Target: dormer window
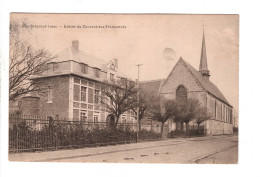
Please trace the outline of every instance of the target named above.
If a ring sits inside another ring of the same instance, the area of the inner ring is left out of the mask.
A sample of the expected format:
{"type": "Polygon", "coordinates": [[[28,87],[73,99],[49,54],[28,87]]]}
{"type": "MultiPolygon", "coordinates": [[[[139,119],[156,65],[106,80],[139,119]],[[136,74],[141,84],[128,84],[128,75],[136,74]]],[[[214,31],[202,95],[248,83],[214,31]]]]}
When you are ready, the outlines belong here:
{"type": "Polygon", "coordinates": [[[110,81],[114,81],[114,74],[112,73],[110,73],[110,81]]]}
{"type": "Polygon", "coordinates": [[[97,78],[100,78],[100,69],[98,68],[94,68],[94,73],[97,78]]]}
{"type": "Polygon", "coordinates": [[[50,63],[47,64],[48,73],[54,72],[58,67],[58,64],[54,62],[50,63]]]}
{"type": "Polygon", "coordinates": [[[87,65],[83,63],[80,64],[81,68],[81,73],[87,74],[88,72],[88,65],[87,65]]]}

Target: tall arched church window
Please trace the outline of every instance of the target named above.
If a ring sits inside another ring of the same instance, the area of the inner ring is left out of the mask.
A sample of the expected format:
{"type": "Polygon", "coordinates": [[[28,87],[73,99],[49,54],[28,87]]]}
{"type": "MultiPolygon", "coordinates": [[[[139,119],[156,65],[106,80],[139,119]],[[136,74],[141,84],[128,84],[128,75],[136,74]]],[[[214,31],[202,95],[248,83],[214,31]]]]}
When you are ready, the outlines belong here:
{"type": "Polygon", "coordinates": [[[187,99],[187,91],[185,87],[181,85],[181,86],[178,87],[176,91],[176,99],[178,100],[182,100],[187,99]]]}

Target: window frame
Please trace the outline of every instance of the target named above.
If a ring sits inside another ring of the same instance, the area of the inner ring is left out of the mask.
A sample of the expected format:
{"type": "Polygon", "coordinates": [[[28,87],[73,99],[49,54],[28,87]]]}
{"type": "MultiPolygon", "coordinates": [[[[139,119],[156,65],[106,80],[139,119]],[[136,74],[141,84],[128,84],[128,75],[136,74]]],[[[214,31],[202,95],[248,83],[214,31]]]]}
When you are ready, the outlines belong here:
{"type": "Polygon", "coordinates": [[[83,63],[80,63],[81,69],[81,73],[86,74],[88,74],[88,65],[83,63]]]}
{"type": "Polygon", "coordinates": [[[53,103],[53,88],[49,86],[48,88],[47,95],[47,103],[53,103]]]}
{"type": "Polygon", "coordinates": [[[80,101],[83,102],[87,102],[87,89],[88,89],[86,86],[82,86],[81,84],[80,89],[80,101]],[[82,88],[86,89],[85,90],[84,92],[82,88]],[[82,99],[85,98],[85,100],[82,99]],[[85,95],[84,97],[82,96],[85,95]]]}

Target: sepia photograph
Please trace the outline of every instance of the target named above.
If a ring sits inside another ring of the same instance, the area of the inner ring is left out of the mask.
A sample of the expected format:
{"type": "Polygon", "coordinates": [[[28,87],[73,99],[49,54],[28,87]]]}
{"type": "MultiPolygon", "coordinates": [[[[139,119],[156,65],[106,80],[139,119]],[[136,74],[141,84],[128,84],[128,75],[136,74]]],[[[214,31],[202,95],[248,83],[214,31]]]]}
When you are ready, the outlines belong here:
{"type": "Polygon", "coordinates": [[[222,14],[210,15],[188,14],[142,14],[32,13],[10,13],[9,44],[9,113],[8,158],[10,162],[66,162],[89,163],[127,163],[192,164],[238,164],[239,141],[239,14],[227,15],[222,14]]]}

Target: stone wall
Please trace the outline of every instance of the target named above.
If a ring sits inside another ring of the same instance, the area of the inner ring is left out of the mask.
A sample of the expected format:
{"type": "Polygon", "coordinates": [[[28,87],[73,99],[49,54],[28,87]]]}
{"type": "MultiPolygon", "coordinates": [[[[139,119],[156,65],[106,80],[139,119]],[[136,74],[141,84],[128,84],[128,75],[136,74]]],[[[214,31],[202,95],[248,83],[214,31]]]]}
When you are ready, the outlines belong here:
{"type": "Polygon", "coordinates": [[[201,103],[201,104],[205,105],[206,97],[206,93],[204,89],[201,86],[196,79],[192,74],[181,60],[177,63],[165,82],[162,87],[160,91],[160,95],[164,96],[165,98],[172,99],[176,99],[176,92],[177,88],[181,85],[185,87],[187,91],[188,97],[189,98],[197,98],[201,103]]]}
{"type": "Polygon", "coordinates": [[[207,120],[206,127],[206,134],[208,135],[212,135],[229,134],[233,134],[233,126],[232,124],[221,121],[215,120],[207,120]]]}

